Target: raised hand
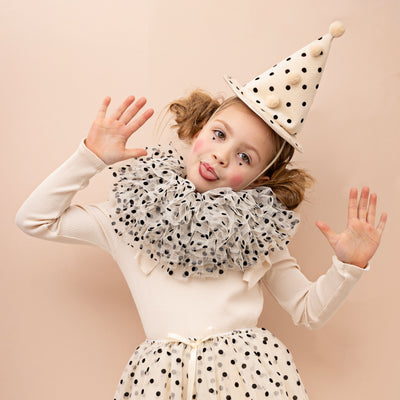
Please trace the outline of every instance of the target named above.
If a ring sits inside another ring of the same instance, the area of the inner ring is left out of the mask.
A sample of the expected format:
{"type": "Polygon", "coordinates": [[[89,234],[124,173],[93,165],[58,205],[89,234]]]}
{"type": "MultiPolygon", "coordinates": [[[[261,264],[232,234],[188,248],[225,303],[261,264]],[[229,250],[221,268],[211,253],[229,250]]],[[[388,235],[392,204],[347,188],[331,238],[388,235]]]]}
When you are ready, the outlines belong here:
{"type": "Polygon", "coordinates": [[[134,102],[135,98],[133,95],[126,98],[126,100],[114,111],[110,117],[106,117],[107,108],[111,101],[111,97],[106,97],[103,101],[93,124],[85,141],[85,145],[108,165],[133,157],[139,157],[147,154],[146,150],[138,148],[126,149],[126,143],[130,136],[142,126],[154,113],[153,109],[148,109],[136,119],[133,119],[146,102],[144,96],[138,100],[128,109],[128,107],[134,102]]]}
{"type": "Polygon", "coordinates": [[[357,188],[351,188],[348,207],[348,221],[346,229],[342,233],[337,234],[325,223],[321,221],[316,222],[317,226],[325,236],[334,250],[337,257],[340,261],[358,266],[364,268],[367,266],[368,262],[378,248],[383,230],[387,219],[387,214],[383,212],[375,229],[375,217],[376,211],[377,195],[373,192],[369,197],[369,187],[363,187],[358,205],[357,204],[357,188]]]}

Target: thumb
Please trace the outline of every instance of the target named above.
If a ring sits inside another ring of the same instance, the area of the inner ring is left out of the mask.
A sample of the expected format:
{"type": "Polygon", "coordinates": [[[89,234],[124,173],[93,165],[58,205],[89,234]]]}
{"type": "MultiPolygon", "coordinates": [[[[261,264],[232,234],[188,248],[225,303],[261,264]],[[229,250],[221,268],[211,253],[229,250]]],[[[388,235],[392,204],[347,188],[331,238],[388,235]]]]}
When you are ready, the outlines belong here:
{"type": "Polygon", "coordinates": [[[332,247],[333,247],[337,240],[337,236],[335,232],[325,223],[321,221],[317,221],[316,224],[316,225],[324,235],[332,247]]]}
{"type": "Polygon", "coordinates": [[[145,156],[148,154],[146,150],[144,149],[138,148],[134,148],[132,149],[126,149],[124,155],[125,159],[141,157],[141,156],[145,156]]]}

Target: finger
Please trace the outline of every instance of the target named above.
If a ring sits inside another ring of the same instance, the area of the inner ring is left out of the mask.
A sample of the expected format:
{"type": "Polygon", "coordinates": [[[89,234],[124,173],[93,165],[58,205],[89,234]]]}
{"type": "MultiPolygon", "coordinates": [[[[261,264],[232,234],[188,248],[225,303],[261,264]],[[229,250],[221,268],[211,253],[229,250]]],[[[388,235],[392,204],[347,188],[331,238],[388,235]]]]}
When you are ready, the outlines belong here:
{"type": "Polygon", "coordinates": [[[368,209],[367,218],[367,222],[374,227],[375,225],[376,203],[377,205],[377,195],[374,193],[373,192],[370,196],[368,209]]]}
{"type": "Polygon", "coordinates": [[[96,119],[104,119],[106,114],[107,108],[110,103],[111,99],[111,97],[107,96],[103,101],[101,105],[97,114],[96,119]]]}
{"type": "Polygon", "coordinates": [[[130,132],[131,134],[137,130],[153,115],[154,111],[151,107],[150,109],[148,109],[139,117],[130,123],[128,126],[130,128],[130,132]]]}
{"type": "Polygon", "coordinates": [[[120,120],[126,124],[128,124],[132,119],[146,103],[147,102],[146,98],[142,97],[143,98],[138,99],[132,106],[123,116],[120,120]]]}
{"type": "Polygon", "coordinates": [[[125,99],[125,100],[113,113],[111,116],[111,118],[118,120],[120,119],[122,115],[133,101],[135,100],[135,98],[132,94],[125,99]]]}
{"type": "Polygon", "coordinates": [[[382,235],[387,219],[387,215],[386,213],[382,213],[380,220],[377,227],[377,231],[380,237],[382,235]]]}
{"type": "Polygon", "coordinates": [[[349,221],[354,218],[357,218],[357,202],[358,192],[357,188],[351,188],[349,197],[348,210],[348,219],[349,221]]]}
{"type": "Polygon", "coordinates": [[[327,239],[331,246],[334,247],[335,244],[337,240],[337,236],[335,232],[325,223],[321,221],[317,221],[316,224],[317,226],[327,239]]]}
{"type": "Polygon", "coordinates": [[[360,199],[358,205],[358,218],[363,221],[366,221],[367,209],[369,192],[369,188],[367,187],[363,187],[361,192],[360,199]]]}

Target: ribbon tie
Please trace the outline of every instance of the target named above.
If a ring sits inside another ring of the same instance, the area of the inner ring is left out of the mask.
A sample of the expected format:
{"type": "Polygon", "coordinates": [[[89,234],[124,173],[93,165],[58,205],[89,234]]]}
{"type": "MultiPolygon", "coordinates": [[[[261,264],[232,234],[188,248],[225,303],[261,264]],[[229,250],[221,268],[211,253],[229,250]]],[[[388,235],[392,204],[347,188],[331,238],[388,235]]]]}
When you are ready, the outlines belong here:
{"type": "Polygon", "coordinates": [[[201,343],[215,335],[210,335],[200,338],[197,340],[191,340],[187,338],[174,333],[169,333],[167,338],[173,341],[182,342],[192,347],[190,357],[188,372],[188,381],[187,400],[192,400],[193,393],[194,387],[194,383],[196,367],[197,353],[197,349],[201,343]]]}

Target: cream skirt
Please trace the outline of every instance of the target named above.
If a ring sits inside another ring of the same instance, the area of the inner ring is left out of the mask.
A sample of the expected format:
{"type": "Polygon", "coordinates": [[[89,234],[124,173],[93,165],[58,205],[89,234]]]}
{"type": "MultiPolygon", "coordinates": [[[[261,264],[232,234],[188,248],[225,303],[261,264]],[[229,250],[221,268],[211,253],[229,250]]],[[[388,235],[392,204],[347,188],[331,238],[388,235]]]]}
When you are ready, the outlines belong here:
{"type": "Polygon", "coordinates": [[[114,400],[137,399],[156,400],[244,400],[275,399],[308,400],[307,392],[302,382],[290,351],[281,341],[265,328],[254,327],[233,330],[204,337],[185,337],[170,333],[167,339],[159,340],[147,339],[138,346],[126,366],[115,393],[114,400]]]}

